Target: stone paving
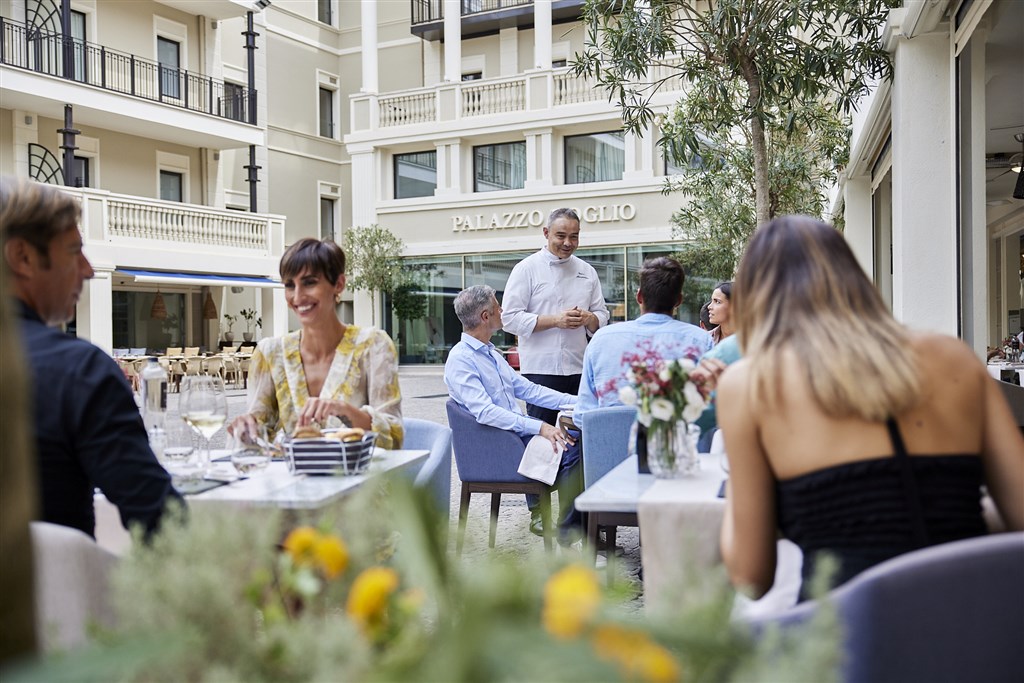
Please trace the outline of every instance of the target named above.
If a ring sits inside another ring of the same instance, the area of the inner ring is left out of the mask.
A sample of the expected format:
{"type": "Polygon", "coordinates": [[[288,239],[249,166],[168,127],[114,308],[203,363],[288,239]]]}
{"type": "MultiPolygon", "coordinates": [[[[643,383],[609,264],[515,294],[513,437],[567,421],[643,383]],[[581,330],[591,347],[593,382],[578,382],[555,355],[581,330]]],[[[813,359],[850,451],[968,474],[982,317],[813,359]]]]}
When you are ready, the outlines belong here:
{"type": "MultiPolygon", "coordinates": [[[[443,381],[443,368],[439,366],[402,366],[399,373],[404,416],[434,421],[447,425],[445,406],[448,394],[443,381]]],[[[495,549],[499,552],[520,556],[543,552],[543,540],[528,531],[529,515],[523,495],[503,495],[499,515],[495,549]]],[[[488,525],[490,496],[477,494],[473,496],[469,512],[463,558],[467,562],[488,552],[488,525]]],[[[631,527],[619,527],[617,542],[622,549],[622,556],[613,562],[613,570],[635,582],[639,591],[640,555],[638,529],[631,527]]],[[[454,552],[454,544],[460,495],[459,479],[453,458],[452,471],[450,552],[454,552]]],[[[246,399],[245,390],[228,388],[229,419],[245,411],[246,399]]],[[[168,419],[177,419],[177,393],[168,396],[168,419]]],[[[212,448],[224,447],[224,433],[222,429],[212,440],[212,448]]],[[[556,552],[579,555],[577,551],[557,549],[556,552]]],[[[556,508],[557,495],[552,498],[556,508]]]]}

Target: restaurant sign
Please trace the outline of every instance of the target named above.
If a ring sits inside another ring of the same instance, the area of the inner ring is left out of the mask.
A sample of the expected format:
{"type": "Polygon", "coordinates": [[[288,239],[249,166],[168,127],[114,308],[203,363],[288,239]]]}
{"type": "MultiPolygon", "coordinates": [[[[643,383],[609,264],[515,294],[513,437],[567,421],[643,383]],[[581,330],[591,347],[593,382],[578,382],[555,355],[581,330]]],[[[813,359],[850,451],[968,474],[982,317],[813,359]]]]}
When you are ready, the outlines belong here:
{"type": "MultiPolygon", "coordinates": [[[[547,214],[539,209],[529,211],[493,212],[489,214],[469,214],[452,217],[452,228],[454,232],[499,230],[509,229],[536,228],[544,226],[547,214]]],[[[604,223],[634,220],[636,212],[635,206],[631,203],[588,206],[576,210],[584,224],[604,223]]]]}

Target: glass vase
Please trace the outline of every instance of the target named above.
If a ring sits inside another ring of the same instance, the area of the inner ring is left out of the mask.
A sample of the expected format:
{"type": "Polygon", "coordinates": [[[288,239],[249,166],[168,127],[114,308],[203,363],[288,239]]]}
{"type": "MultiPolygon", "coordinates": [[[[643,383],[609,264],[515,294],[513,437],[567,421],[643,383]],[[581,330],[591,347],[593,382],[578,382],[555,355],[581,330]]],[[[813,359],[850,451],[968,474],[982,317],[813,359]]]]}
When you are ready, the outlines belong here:
{"type": "Polygon", "coordinates": [[[654,421],[647,430],[647,458],[651,473],[658,478],[679,478],[693,475],[700,470],[697,446],[701,431],[699,426],[682,420],[671,422],[654,421]]]}

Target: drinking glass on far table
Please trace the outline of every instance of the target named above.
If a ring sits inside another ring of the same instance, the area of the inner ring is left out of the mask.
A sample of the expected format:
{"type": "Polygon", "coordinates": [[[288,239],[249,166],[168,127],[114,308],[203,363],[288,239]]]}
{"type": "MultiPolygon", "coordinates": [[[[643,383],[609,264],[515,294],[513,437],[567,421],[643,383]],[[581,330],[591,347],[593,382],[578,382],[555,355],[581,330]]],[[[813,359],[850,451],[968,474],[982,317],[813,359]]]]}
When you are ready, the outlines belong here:
{"type": "Polygon", "coordinates": [[[271,459],[270,445],[267,440],[267,433],[265,425],[256,425],[257,432],[254,438],[247,430],[239,430],[234,434],[229,436],[228,445],[232,464],[241,476],[250,476],[257,474],[266,468],[271,459]]]}
{"type": "Polygon", "coordinates": [[[202,439],[202,447],[201,460],[207,471],[210,466],[210,438],[225,424],[227,417],[227,403],[222,378],[213,376],[200,375],[198,376],[186,376],[183,380],[179,400],[179,410],[181,417],[202,439]]]}

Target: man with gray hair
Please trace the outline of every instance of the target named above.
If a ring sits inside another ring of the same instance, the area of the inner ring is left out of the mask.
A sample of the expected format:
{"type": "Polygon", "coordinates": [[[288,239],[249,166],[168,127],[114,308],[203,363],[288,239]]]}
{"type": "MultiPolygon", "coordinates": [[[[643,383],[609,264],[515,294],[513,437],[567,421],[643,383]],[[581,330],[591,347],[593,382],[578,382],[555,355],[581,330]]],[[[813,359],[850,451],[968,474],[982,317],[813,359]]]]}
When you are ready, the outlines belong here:
{"type": "Polygon", "coordinates": [[[581,464],[578,447],[573,439],[552,425],[523,414],[518,403],[519,399],[554,410],[575,404],[576,396],[535,384],[514,371],[489,340],[502,326],[502,310],[491,287],[482,284],[462,290],[454,301],[455,312],[464,326],[461,341],[452,348],[445,365],[444,380],[452,399],[472,414],[479,423],[514,432],[526,443],[537,434],[551,441],[553,449],[559,445],[567,448],[563,453],[557,480],[561,513],[559,523],[559,543],[569,545],[581,531],[581,520],[572,503],[582,488],[581,464]]]}

